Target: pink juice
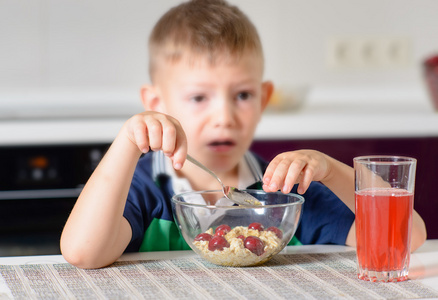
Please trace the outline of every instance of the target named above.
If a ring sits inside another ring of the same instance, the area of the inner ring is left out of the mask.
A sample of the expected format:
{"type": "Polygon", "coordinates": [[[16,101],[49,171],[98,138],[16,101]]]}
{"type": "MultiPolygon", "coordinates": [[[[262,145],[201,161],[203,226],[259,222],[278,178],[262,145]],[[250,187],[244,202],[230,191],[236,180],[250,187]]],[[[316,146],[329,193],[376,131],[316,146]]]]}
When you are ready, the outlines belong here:
{"type": "Polygon", "coordinates": [[[413,201],[413,194],[405,190],[397,189],[379,189],[377,190],[367,190],[356,192],[356,230],[358,266],[363,270],[381,272],[388,272],[407,269],[409,265],[410,251],[410,237],[412,223],[413,201]]]}

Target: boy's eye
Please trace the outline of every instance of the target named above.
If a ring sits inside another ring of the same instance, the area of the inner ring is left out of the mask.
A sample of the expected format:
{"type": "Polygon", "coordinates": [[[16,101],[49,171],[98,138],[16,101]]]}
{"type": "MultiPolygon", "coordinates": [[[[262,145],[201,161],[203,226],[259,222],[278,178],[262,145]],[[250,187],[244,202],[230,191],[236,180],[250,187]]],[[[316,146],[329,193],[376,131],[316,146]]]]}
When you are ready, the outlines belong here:
{"type": "Polygon", "coordinates": [[[242,92],[238,94],[237,99],[240,100],[246,100],[250,99],[251,95],[249,92],[242,92]]]}
{"type": "Polygon", "coordinates": [[[203,102],[201,101],[205,100],[205,96],[199,95],[195,96],[190,99],[195,102],[203,102]]]}

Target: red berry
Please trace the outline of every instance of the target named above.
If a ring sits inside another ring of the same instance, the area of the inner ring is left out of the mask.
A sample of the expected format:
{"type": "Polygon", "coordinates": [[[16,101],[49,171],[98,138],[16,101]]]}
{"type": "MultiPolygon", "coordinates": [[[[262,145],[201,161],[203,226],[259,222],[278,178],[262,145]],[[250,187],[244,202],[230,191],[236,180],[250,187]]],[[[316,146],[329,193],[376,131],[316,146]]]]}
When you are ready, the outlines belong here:
{"type": "Polygon", "coordinates": [[[272,226],[267,229],[265,230],[274,232],[279,239],[282,239],[283,235],[282,231],[279,228],[272,226]]]}
{"type": "Polygon", "coordinates": [[[208,248],[211,252],[212,251],[218,250],[222,252],[223,248],[227,248],[231,246],[230,245],[226,239],[222,236],[215,236],[209,241],[208,248]]]}
{"type": "Polygon", "coordinates": [[[244,247],[246,248],[258,256],[262,255],[264,252],[264,244],[262,240],[257,237],[253,236],[249,236],[245,238],[244,243],[244,247]]]}
{"type": "Polygon", "coordinates": [[[231,227],[227,225],[223,224],[221,225],[220,225],[216,228],[216,232],[220,231],[224,231],[225,233],[225,234],[229,232],[230,230],[231,232],[231,227]]]}
{"type": "Polygon", "coordinates": [[[239,236],[236,237],[240,239],[243,241],[244,241],[245,237],[243,235],[239,235],[239,236]]]}
{"type": "Polygon", "coordinates": [[[252,223],[247,227],[250,229],[261,231],[265,230],[264,229],[264,226],[262,224],[255,222],[253,223],[252,223]]]}
{"type": "Polygon", "coordinates": [[[228,232],[227,230],[223,229],[219,230],[216,230],[216,233],[213,235],[218,236],[223,236],[227,234],[228,232]]]}
{"type": "Polygon", "coordinates": [[[213,236],[207,233],[201,233],[197,235],[194,240],[197,241],[210,241],[212,237],[213,236]]]}

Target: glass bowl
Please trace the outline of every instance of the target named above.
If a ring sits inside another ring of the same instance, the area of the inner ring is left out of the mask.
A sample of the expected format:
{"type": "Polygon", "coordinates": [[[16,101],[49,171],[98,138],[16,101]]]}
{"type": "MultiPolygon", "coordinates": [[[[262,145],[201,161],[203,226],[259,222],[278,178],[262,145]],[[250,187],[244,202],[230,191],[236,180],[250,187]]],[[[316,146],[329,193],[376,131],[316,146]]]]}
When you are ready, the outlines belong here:
{"type": "Polygon", "coordinates": [[[174,218],[185,240],[194,251],[207,261],[221,266],[252,266],[261,264],[267,261],[282,250],[291,240],[298,225],[304,200],[302,196],[290,193],[286,194],[279,192],[267,193],[262,190],[244,190],[259,200],[263,206],[243,206],[235,205],[229,200],[225,198],[221,190],[211,190],[209,191],[195,191],[178,194],[172,197],[172,205],[174,218]]]}

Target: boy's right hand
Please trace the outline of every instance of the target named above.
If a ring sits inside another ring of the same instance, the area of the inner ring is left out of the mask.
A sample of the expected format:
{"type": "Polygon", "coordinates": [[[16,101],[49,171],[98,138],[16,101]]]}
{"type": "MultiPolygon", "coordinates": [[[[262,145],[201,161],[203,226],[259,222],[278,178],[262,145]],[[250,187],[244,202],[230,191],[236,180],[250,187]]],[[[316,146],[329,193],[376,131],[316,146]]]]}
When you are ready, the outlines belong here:
{"type": "Polygon", "coordinates": [[[146,153],[150,150],[156,151],[161,149],[164,153],[164,154],[172,159],[174,168],[179,169],[183,166],[187,153],[187,143],[186,136],[182,127],[178,120],[168,115],[153,111],[145,111],[145,112],[135,115],[126,122],[123,128],[127,137],[142,153],[146,153]]]}
{"type": "Polygon", "coordinates": [[[150,150],[163,150],[165,154],[171,158],[176,169],[181,168],[187,155],[187,144],[185,134],[179,122],[172,117],[158,112],[148,111],[132,116],[122,127],[117,136],[85,185],[75,204],[63,230],[61,238],[61,250],[67,261],[76,266],[83,268],[97,268],[111,264],[124,252],[132,237],[132,228],[129,222],[123,215],[134,172],[141,154],[150,150]]]}

